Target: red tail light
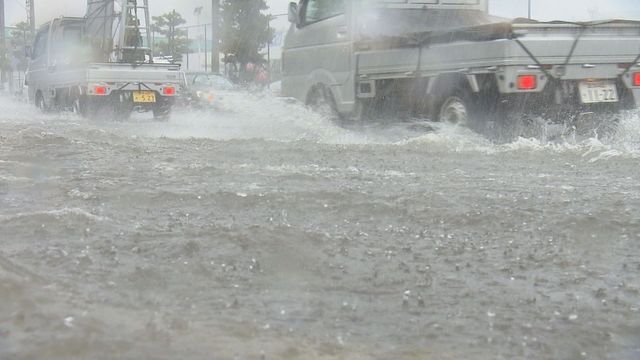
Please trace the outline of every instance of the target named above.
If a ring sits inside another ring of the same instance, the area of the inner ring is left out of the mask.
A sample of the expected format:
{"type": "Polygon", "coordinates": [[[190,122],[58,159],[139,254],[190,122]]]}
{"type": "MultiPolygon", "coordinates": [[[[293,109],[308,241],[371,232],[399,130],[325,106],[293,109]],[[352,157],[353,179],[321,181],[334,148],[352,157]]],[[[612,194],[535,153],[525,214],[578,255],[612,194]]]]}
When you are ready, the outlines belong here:
{"type": "Polygon", "coordinates": [[[535,75],[520,75],[517,82],[518,90],[533,90],[537,88],[537,76],[535,75]]]}
{"type": "Polygon", "coordinates": [[[107,87],[105,86],[95,86],[94,89],[94,94],[96,95],[103,96],[107,94],[107,87]]]}
{"type": "Polygon", "coordinates": [[[163,88],[163,95],[168,96],[172,96],[176,95],[176,90],[174,87],[168,86],[163,88]]]}
{"type": "Polygon", "coordinates": [[[640,72],[636,72],[634,73],[633,74],[633,86],[640,87],[640,72]]]}

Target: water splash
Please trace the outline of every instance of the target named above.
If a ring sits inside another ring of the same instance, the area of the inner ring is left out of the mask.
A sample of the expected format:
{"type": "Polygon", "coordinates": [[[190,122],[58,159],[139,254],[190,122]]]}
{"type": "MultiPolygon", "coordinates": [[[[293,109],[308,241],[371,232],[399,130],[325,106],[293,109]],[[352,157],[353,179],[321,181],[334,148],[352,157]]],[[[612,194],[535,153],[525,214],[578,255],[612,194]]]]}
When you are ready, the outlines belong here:
{"type": "Polygon", "coordinates": [[[185,139],[195,138],[221,141],[244,140],[257,140],[281,142],[309,142],[333,145],[382,145],[406,147],[424,147],[432,151],[461,152],[479,152],[490,154],[509,152],[528,152],[543,151],[580,154],[593,162],[618,157],[640,158],[640,112],[634,111],[623,115],[618,128],[613,134],[603,138],[578,136],[555,125],[541,121],[528,123],[528,128],[519,130],[526,135],[513,137],[512,141],[500,142],[460,126],[431,122],[420,119],[399,121],[395,119],[342,126],[333,120],[315,113],[298,102],[265,94],[232,93],[226,94],[219,109],[194,111],[178,108],[168,122],[154,122],[148,114],[135,115],[131,121],[115,122],[86,120],[69,113],[43,114],[27,103],[5,98],[0,99],[0,106],[6,114],[16,115],[0,119],[0,124],[18,123],[24,127],[20,131],[38,131],[44,127],[46,131],[61,132],[74,129],[82,131],[91,130],[126,137],[185,139]]]}

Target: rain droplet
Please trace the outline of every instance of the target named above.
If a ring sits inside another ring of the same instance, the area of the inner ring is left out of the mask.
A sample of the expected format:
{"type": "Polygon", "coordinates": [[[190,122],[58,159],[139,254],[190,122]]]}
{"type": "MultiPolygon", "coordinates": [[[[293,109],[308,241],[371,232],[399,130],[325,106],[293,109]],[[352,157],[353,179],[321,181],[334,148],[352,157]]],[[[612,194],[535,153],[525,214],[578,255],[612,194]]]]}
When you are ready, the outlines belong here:
{"type": "Polygon", "coordinates": [[[73,327],[73,323],[74,319],[73,317],[66,317],[64,320],[64,325],[69,328],[71,328],[73,327]]]}

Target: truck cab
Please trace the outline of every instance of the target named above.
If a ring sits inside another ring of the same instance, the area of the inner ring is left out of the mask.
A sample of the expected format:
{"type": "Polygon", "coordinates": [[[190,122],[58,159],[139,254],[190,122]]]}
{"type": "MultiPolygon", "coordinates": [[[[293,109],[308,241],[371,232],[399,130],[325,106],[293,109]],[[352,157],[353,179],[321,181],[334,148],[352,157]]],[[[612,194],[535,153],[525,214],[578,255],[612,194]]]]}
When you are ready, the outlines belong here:
{"type": "MultiPolygon", "coordinates": [[[[422,16],[426,11],[441,10],[468,10],[485,14],[488,10],[488,0],[329,0],[302,0],[298,3],[291,3],[289,7],[289,19],[292,24],[286,37],[283,52],[283,96],[298,98],[308,104],[314,103],[319,97],[331,102],[338,113],[347,114],[354,111],[357,103],[355,75],[358,67],[355,43],[364,37],[367,31],[389,28],[403,24],[372,24],[369,18],[376,15],[371,11],[380,8],[400,10],[411,17],[422,16]]],[[[406,22],[407,18],[397,19],[406,26],[418,25],[422,22],[411,24],[406,22]]],[[[416,31],[410,27],[408,31],[416,31]]]]}
{"type": "Polygon", "coordinates": [[[29,91],[29,99],[41,108],[51,107],[55,90],[51,85],[58,84],[60,79],[57,75],[68,71],[72,68],[89,62],[87,49],[83,47],[83,34],[84,18],[58,18],[42,26],[37,33],[31,52],[28,70],[26,76],[26,80],[29,91]]]}

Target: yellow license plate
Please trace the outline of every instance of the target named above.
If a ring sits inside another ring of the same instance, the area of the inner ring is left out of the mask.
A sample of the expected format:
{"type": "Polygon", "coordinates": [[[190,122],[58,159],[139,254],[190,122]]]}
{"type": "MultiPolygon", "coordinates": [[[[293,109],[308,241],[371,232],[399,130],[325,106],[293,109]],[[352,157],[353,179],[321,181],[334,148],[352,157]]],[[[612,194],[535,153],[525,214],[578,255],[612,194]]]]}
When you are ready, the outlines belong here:
{"type": "Polygon", "coordinates": [[[134,91],[133,94],[133,101],[136,103],[155,103],[156,101],[156,96],[155,92],[151,91],[134,91]]]}

